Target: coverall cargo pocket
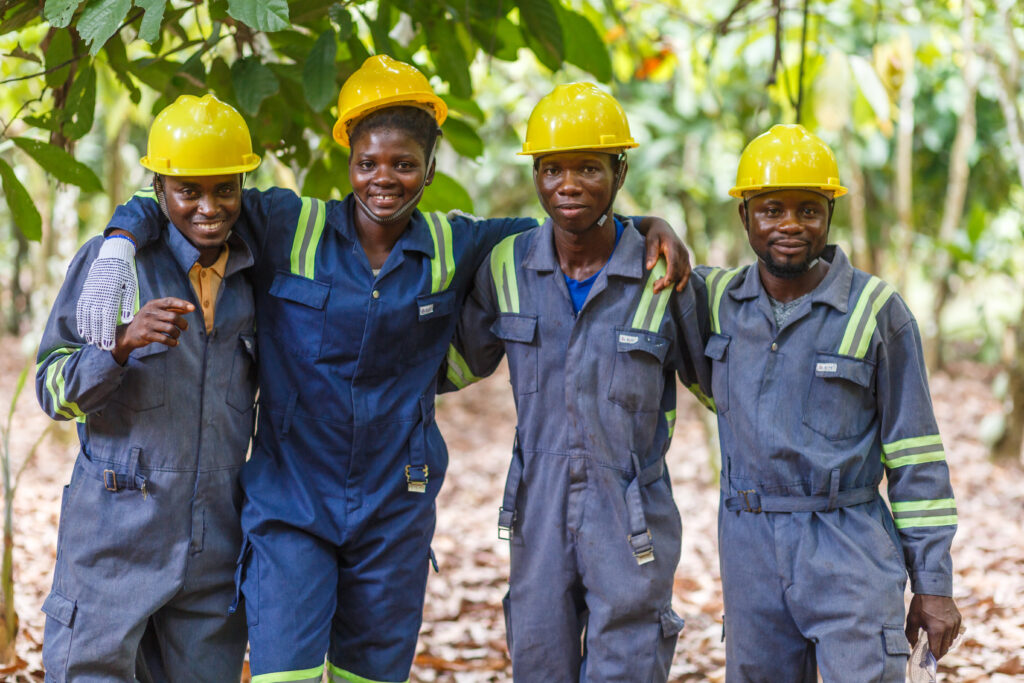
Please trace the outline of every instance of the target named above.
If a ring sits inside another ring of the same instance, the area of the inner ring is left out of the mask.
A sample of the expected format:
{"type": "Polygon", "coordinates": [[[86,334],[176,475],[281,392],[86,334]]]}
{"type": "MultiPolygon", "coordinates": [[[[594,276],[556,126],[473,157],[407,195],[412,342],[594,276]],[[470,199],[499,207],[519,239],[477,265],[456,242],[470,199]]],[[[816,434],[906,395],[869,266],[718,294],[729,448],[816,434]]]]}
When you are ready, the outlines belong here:
{"type": "Polygon", "coordinates": [[[251,335],[239,335],[239,343],[233,358],[232,369],[227,392],[227,403],[240,412],[246,412],[252,408],[255,396],[257,382],[255,368],[257,354],[255,337],[251,335]]]}
{"type": "Polygon", "coordinates": [[[455,318],[456,290],[447,290],[439,293],[417,296],[416,301],[418,322],[413,339],[415,343],[411,350],[410,358],[415,362],[434,356],[441,358],[446,352],[454,330],[455,318]]]}
{"type": "Polygon", "coordinates": [[[716,333],[711,335],[705,347],[705,356],[712,360],[712,390],[716,411],[721,416],[729,411],[729,387],[728,350],[731,340],[730,336],[716,333]]]}
{"type": "Polygon", "coordinates": [[[275,324],[270,326],[270,333],[283,342],[287,343],[289,350],[297,355],[316,358],[320,355],[325,319],[325,307],[331,288],[329,284],[279,271],[275,276],[270,288],[268,319],[274,320],[275,324]]]}
{"type": "Polygon", "coordinates": [[[805,400],[803,415],[803,422],[807,427],[831,440],[842,440],[863,434],[876,414],[874,393],[872,389],[875,367],[870,361],[828,353],[817,353],[814,358],[813,373],[805,400]]]}
{"type": "Polygon", "coordinates": [[[608,397],[610,401],[631,412],[647,412],[659,410],[664,381],[664,363],[670,344],[668,338],[639,329],[619,327],[614,330],[616,351],[608,397]]]}
{"type": "Polygon", "coordinates": [[[505,342],[505,351],[508,358],[512,385],[518,396],[538,392],[538,377],[539,356],[536,340],[537,316],[510,314],[501,314],[495,321],[489,330],[505,342]]]}
{"type": "Polygon", "coordinates": [[[656,669],[660,675],[653,678],[655,680],[665,680],[668,676],[676,643],[680,634],[685,626],[685,621],[674,612],[671,607],[667,607],[659,614],[660,626],[660,639],[656,664],[656,669]]]}
{"type": "Polygon", "coordinates": [[[906,672],[907,661],[911,653],[910,646],[902,626],[888,626],[883,626],[884,659],[882,681],[889,681],[902,680],[906,672]]]}
{"type": "Polygon", "coordinates": [[[502,599],[502,603],[505,626],[506,626],[506,642],[509,653],[511,655],[513,647],[513,634],[511,610],[510,590],[508,589],[502,599]]]}
{"type": "Polygon", "coordinates": [[[44,632],[43,664],[47,674],[46,680],[63,681],[66,674],[72,639],[74,622],[77,611],[77,602],[53,589],[40,608],[47,616],[44,632]]]}
{"type": "Polygon", "coordinates": [[[119,390],[112,394],[111,401],[121,405],[136,413],[160,407],[165,404],[166,380],[166,353],[169,347],[156,341],[144,347],[132,351],[126,364],[126,369],[119,390]]]}

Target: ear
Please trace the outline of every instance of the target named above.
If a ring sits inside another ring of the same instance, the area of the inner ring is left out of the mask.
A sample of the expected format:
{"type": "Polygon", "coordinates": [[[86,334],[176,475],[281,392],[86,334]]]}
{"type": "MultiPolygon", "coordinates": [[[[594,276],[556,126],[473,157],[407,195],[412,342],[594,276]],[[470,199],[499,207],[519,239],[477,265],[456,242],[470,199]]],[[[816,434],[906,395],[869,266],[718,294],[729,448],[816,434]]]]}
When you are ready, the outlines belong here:
{"type": "Polygon", "coordinates": [[[749,225],[747,211],[747,206],[746,201],[741,201],[738,205],[738,210],[745,232],[749,233],[749,225]]]}
{"type": "Polygon", "coordinates": [[[432,182],[434,178],[436,167],[436,160],[432,161],[428,170],[427,175],[424,182],[424,187],[429,186],[432,182]]]}
{"type": "Polygon", "coordinates": [[[621,162],[620,169],[618,184],[617,183],[616,191],[620,190],[624,183],[628,170],[628,162],[626,158],[623,158],[621,162]]]}

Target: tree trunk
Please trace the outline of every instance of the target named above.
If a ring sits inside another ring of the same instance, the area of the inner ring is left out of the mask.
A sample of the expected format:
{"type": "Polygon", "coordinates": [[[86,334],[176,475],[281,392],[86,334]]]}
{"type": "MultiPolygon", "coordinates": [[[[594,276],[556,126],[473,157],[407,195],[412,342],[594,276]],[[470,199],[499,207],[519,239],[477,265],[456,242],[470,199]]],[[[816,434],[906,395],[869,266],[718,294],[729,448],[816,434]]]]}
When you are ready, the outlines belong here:
{"type": "Polygon", "coordinates": [[[913,138],[915,125],[914,114],[914,96],[916,92],[916,80],[913,50],[907,37],[907,48],[901,51],[901,58],[904,62],[903,79],[899,91],[899,109],[896,130],[896,173],[895,204],[897,216],[896,234],[892,236],[897,248],[898,259],[896,285],[898,291],[905,291],[908,281],[908,264],[913,263],[911,256],[914,241],[913,202],[913,138]]]}
{"type": "Polygon", "coordinates": [[[930,323],[926,328],[929,333],[925,350],[927,365],[933,369],[941,369],[944,365],[942,346],[941,319],[951,291],[951,279],[955,271],[951,254],[942,246],[953,241],[962,218],[969,175],[968,153],[976,138],[976,116],[975,105],[979,76],[979,70],[974,45],[974,18],[973,0],[964,0],[961,26],[964,60],[963,74],[964,84],[964,110],[959,121],[951,152],[946,197],[938,235],[940,246],[935,255],[936,265],[934,280],[938,283],[930,323]]]}
{"type": "Polygon", "coordinates": [[[996,460],[1018,462],[1020,461],[1024,444],[1024,397],[1024,330],[1019,323],[1012,327],[1013,343],[1013,357],[1008,369],[1009,379],[1006,394],[1003,401],[1003,409],[1005,418],[1003,434],[992,447],[992,458],[996,460]]]}
{"type": "Polygon", "coordinates": [[[847,203],[849,207],[851,226],[851,261],[854,266],[868,272],[877,272],[873,261],[873,253],[870,249],[866,213],[866,183],[862,168],[857,161],[858,155],[854,145],[852,136],[848,129],[843,128],[841,135],[847,169],[846,182],[849,188],[847,203]]]}
{"type": "Polygon", "coordinates": [[[17,242],[17,249],[14,255],[11,272],[10,297],[10,306],[6,323],[6,331],[10,334],[16,336],[20,334],[21,321],[30,315],[30,298],[25,295],[20,282],[22,270],[28,255],[28,241],[18,228],[12,224],[11,230],[17,242]]]}

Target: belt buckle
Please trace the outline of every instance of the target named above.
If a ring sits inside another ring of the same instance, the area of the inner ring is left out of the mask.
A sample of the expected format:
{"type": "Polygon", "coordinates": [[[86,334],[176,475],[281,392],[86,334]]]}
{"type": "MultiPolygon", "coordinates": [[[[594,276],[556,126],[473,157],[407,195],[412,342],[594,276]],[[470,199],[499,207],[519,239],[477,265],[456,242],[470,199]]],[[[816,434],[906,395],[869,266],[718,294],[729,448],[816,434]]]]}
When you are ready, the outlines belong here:
{"type": "Polygon", "coordinates": [[[422,465],[423,473],[423,480],[412,480],[410,472],[411,465],[405,465],[405,474],[407,482],[407,490],[410,492],[421,493],[425,493],[429,474],[429,469],[427,465],[422,465]]]}
{"type": "Polygon", "coordinates": [[[103,472],[103,476],[104,486],[107,491],[117,492],[118,488],[116,476],[116,472],[111,469],[105,469],[103,472]]]}
{"type": "Polygon", "coordinates": [[[762,512],[762,510],[759,501],[756,509],[751,506],[750,499],[748,494],[757,494],[756,490],[752,489],[742,490],[737,492],[743,496],[744,504],[744,511],[757,514],[762,512]]]}

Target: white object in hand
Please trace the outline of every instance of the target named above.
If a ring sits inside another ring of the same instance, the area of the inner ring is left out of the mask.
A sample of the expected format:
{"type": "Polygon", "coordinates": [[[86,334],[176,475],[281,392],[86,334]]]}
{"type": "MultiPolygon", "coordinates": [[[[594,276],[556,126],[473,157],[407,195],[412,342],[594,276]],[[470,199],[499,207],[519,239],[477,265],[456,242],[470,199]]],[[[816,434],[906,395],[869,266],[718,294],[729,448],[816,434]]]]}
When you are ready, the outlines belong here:
{"type": "Polygon", "coordinates": [[[133,318],[137,289],[134,261],[135,247],[132,241],[124,237],[114,236],[106,239],[90,268],[76,307],[77,330],[86,343],[96,345],[105,350],[112,350],[115,345],[115,332],[118,324],[130,322],[133,318]]]}

